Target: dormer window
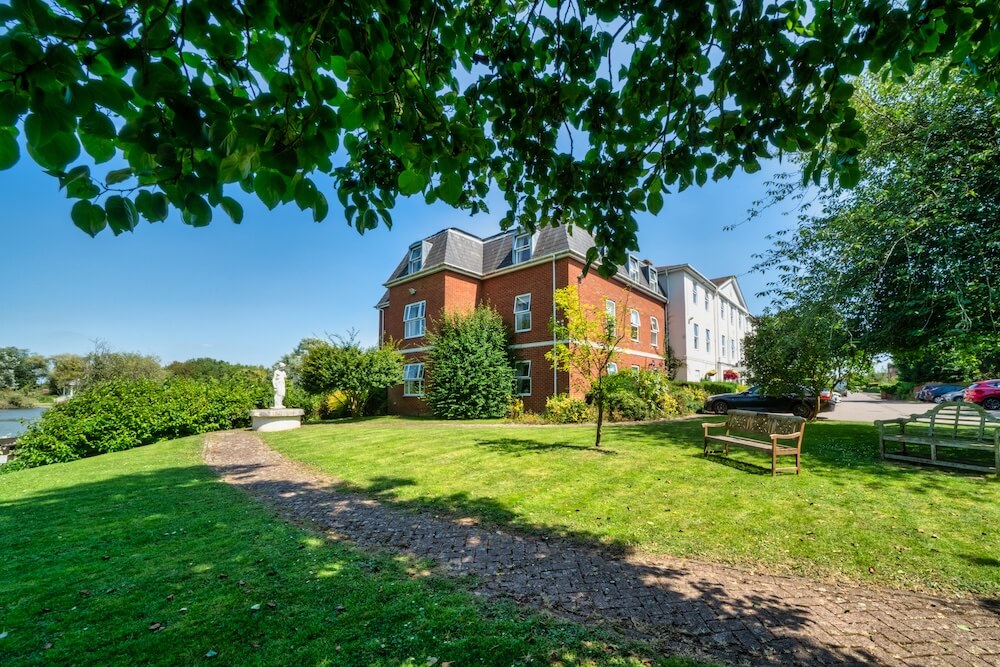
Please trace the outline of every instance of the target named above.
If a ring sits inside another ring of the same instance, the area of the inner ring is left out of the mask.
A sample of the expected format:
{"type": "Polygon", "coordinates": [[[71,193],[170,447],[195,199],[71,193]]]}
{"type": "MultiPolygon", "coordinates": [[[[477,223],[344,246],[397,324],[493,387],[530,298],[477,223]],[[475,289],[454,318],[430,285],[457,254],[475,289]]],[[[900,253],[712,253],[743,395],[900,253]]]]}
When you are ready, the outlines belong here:
{"type": "Polygon", "coordinates": [[[658,291],[658,285],[657,272],[655,268],[651,266],[648,267],[649,284],[650,288],[654,291],[658,291]]]}
{"type": "Polygon", "coordinates": [[[512,260],[515,265],[530,260],[531,256],[531,235],[526,233],[516,235],[513,243],[512,260]]]}
{"type": "Polygon", "coordinates": [[[629,276],[632,281],[637,283],[640,282],[640,274],[639,261],[633,257],[629,257],[628,262],[628,270],[629,276]]]}
{"type": "Polygon", "coordinates": [[[408,262],[408,267],[407,274],[411,275],[421,270],[422,266],[422,244],[416,244],[410,248],[408,262]]]}

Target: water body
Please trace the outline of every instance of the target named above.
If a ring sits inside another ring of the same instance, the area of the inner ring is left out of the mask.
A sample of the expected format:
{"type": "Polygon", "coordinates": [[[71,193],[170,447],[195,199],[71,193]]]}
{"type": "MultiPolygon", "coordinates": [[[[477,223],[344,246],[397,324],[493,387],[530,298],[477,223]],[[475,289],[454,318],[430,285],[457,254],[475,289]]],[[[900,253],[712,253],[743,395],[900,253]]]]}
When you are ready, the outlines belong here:
{"type": "Polygon", "coordinates": [[[0,409],[0,438],[16,437],[22,434],[27,428],[29,424],[39,419],[47,408],[29,408],[27,409],[0,409]]]}

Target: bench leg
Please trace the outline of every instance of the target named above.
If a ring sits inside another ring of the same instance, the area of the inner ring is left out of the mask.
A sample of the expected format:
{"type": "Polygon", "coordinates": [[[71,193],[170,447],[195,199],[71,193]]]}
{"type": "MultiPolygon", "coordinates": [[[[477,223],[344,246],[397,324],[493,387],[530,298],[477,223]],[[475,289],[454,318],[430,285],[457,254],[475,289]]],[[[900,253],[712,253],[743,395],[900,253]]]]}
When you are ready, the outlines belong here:
{"type": "Polygon", "coordinates": [[[801,456],[799,452],[797,452],[796,455],[796,474],[799,475],[801,466],[800,464],[801,456]]]}
{"type": "Polygon", "coordinates": [[[772,477],[776,477],[776,467],[777,457],[776,450],[772,448],[772,477]]]}

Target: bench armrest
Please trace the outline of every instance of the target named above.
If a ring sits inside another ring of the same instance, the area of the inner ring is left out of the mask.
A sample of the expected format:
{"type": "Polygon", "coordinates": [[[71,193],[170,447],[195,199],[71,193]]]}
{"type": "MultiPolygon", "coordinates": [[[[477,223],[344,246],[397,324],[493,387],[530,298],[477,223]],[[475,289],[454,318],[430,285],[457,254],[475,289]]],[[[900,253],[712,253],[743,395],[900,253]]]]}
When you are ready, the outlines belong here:
{"type": "Polygon", "coordinates": [[[702,423],[705,433],[707,433],[709,429],[714,428],[726,427],[728,422],[719,422],[717,423],[702,423]]]}
{"type": "Polygon", "coordinates": [[[795,433],[787,434],[770,434],[770,438],[773,440],[784,439],[798,439],[802,434],[800,431],[795,433]]]}
{"type": "Polygon", "coordinates": [[[911,421],[911,418],[905,417],[899,417],[894,419],[876,420],[874,421],[874,425],[880,427],[886,425],[902,425],[911,421]]]}

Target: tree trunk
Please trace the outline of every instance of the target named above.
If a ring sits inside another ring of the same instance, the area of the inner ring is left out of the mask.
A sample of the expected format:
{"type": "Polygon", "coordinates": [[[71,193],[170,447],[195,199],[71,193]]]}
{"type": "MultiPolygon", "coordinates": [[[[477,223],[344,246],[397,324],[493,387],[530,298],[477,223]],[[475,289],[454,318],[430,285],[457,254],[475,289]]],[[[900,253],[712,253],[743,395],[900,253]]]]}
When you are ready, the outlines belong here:
{"type": "Polygon", "coordinates": [[[601,440],[602,432],[604,409],[604,402],[603,395],[600,395],[597,401],[597,422],[596,433],[595,448],[599,448],[601,440]]]}

